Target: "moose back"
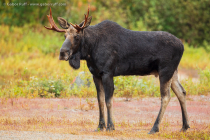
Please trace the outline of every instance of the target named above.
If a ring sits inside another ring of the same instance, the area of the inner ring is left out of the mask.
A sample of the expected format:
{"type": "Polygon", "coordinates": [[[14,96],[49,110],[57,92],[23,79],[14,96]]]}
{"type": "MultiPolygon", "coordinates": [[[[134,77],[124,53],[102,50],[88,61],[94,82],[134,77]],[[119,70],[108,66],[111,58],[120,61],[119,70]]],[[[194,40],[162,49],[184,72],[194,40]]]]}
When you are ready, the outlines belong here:
{"type": "Polygon", "coordinates": [[[64,32],[65,40],[60,50],[59,59],[69,61],[70,66],[77,70],[80,66],[80,60],[86,60],[90,72],[92,73],[94,82],[96,87],[99,109],[99,124],[97,130],[102,130],[106,127],[106,130],[115,130],[113,119],[113,110],[112,110],[114,86],[113,79],[114,76],[135,75],[152,75],[159,76],[160,83],[161,107],[156,120],[149,134],[159,132],[159,125],[171,97],[170,94],[170,87],[174,91],[180,103],[182,111],[182,117],[183,125],[181,131],[185,131],[189,128],[189,122],[186,107],[186,92],[178,80],[177,69],[184,51],[184,47],[181,41],[173,35],[169,33],[161,31],[134,31],[126,29],[114,22],[107,20],[93,26],[89,26],[91,22],[92,17],[89,17],[89,8],[86,16],[85,14],[85,20],[78,25],[76,24],[68,23],[65,19],[58,17],[59,24],[64,29],[59,29],[54,22],[51,10],[50,8],[50,15],[48,15],[48,19],[52,27],[45,27],[45,28],[59,32],[64,32]],[[104,109],[105,103],[107,108],[107,125],[105,125],[105,120],[104,109]]]}

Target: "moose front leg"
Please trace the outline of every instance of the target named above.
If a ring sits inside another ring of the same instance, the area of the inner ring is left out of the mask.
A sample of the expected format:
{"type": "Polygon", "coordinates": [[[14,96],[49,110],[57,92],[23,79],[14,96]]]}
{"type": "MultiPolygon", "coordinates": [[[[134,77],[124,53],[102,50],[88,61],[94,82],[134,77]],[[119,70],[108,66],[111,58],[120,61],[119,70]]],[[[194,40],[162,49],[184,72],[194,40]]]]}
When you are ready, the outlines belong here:
{"type": "Polygon", "coordinates": [[[113,76],[110,74],[106,74],[104,73],[102,77],[102,81],[105,93],[105,100],[107,108],[107,128],[106,130],[108,131],[115,130],[115,128],[113,122],[113,116],[112,112],[113,114],[112,108],[113,100],[112,102],[113,97],[114,85],[113,80],[113,76]]]}
{"type": "Polygon", "coordinates": [[[107,127],[105,125],[104,114],[104,108],[105,96],[104,89],[102,84],[102,80],[101,77],[99,77],[93,76],[93,78],[96,88],[97,92],[97,96],[99,109],[99,123],[98,127],[96,131],[101,130],[102,130],[107,127]]]}

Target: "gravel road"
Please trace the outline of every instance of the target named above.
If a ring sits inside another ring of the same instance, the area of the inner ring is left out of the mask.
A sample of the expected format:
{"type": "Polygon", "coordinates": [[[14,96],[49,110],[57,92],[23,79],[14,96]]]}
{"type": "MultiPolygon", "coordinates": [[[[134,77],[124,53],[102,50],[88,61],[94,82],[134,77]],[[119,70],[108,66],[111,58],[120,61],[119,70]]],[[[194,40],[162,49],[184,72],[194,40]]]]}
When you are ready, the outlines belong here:
{"type": "MultiPolygon", "coordinates": [[[[117,138],[115,138],[104,136],[92,136],[82,135],[64,134],[43,132],[24,131],[0,131],[0,139],[3,140],[117,140],[117,138]]],[[[120,138],[122,139],[120,140],[126,140],[124,139],[120,138]]]]}

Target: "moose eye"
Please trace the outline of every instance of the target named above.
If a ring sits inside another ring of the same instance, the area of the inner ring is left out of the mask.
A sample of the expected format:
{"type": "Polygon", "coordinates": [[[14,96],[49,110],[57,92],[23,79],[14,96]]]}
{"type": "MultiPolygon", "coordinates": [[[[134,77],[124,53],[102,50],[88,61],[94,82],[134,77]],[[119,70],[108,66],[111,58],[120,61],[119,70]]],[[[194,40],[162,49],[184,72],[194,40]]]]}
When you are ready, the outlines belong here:
{"type": "Polygon", "coordinates": [[[79,35],[75,35],[77,36],[74,36],[74,39],[78,40],[79,39],[79,35]]]}

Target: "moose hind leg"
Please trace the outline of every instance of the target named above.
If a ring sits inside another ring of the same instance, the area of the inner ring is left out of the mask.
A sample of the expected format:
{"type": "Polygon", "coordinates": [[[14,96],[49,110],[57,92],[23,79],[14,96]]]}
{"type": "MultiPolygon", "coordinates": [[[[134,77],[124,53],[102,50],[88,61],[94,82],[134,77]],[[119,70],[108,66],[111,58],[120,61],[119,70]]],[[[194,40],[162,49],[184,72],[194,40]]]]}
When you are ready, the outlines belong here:
{"type": "Polygon", "coordinates": [[[99,123],[98,127],[96,131],[99,131],[104,129],[105,128],[106,128],[105,124],[104,113],[105,97],[104,89],[103,86],[101,77],[97,77],[93,76],[93,78],[96,88],[97,92],[97,96],[99,109],[99,123]]]}
{"type": "Polygon", "coordinates": [[[160,77],[160,84],[161,100],[161,107],[157,118],[153,126],[153,127],[148,134],[153,134],[157,132],[159,132],[159,125],[162,119],[167,106],[169,102],[171,97],[170,94],[170,90],[172,79],[168,80],[170,81],[164,82],[164,81],[162,77],[160,77]]]}
{"type": "Polygon", "coordinates": [[[177,71],[175,71],[175,72],[172,79],[172,83],[171,87],[173,91],[176,95],[180,103],[181,108],[182,112],[182,117],[183,125],[181,131],[185,132],[189,127],[190,129],[188,118],[186,106],[186,92],[180,83],[178,79],[177,71]]]}

